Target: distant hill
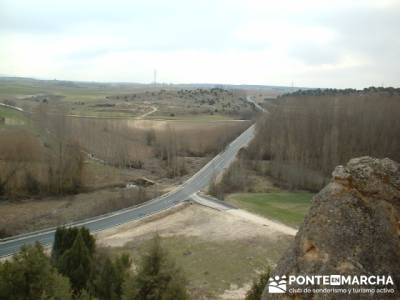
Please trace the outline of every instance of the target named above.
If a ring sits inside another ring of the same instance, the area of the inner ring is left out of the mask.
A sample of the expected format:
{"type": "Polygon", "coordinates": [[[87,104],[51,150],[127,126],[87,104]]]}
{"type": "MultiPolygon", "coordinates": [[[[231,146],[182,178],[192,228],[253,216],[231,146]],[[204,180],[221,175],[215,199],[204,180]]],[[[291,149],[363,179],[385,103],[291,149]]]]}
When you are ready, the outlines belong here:
{"type": "Polygon", "coordinates": [[[205,89],[218,88],[222,88],[227,90],[232,89],[254,90],[265,91],[273,91],[281,94],[294,92],[300,90],[306,90],[309,88],[281,86],[265,85],[249,85],[243,84],[239,85],[231,84],[198,83],[182,84],[151,83],[149,84],[122,82],[101,82],[79,81],[75,81],[38,79],[26,77],[0,76],[0,83],[28,84],[34,86],[43,87],[54,86],[52,87],[86,88],[96,88],[100,89],[113,88],[142,88],[147,87],[152,88],[164,88],[169,89],[173,88],[180,89],[196,89],[201,88],[205,89]]]}

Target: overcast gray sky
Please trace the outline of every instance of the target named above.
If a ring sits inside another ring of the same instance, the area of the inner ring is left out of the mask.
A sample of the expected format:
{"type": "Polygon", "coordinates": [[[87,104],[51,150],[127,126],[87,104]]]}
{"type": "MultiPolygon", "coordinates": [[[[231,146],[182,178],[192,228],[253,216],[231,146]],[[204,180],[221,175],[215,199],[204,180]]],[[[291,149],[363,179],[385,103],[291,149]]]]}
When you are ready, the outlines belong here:
{"type": "Polygon", "coordinates": [[[400,1],[386,0],[333,0],[299,1],[235,0],[161,1],[149,0],[143,1],[121,0],[106,1],[96,0],[35,0],[0,0],[0,74],[53,79],[103,81],[152,82],[153,69],[158,69],[158,82],[185,83],[222,83],[245,84],[289,85],[316,87],[349,87],[360,88],[373,85],[400,86],[400,1]]]}

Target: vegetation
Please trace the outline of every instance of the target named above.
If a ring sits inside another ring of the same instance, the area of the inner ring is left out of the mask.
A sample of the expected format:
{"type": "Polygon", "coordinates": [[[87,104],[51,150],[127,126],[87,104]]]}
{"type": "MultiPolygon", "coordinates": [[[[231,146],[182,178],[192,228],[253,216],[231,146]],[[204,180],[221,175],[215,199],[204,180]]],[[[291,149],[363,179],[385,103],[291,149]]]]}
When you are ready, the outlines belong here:
{"type": "Polygon", "coordinates": [[[311,204],[312,194],[308,192],[285,192],[262,193],[245,193],[231,194],[226,201],[231,203],[238,207],[271,219],[284,223],[288,225],[297,227],[302,223],[305,216],[306,215],[311,204]]]}
{"type": "Polygon", "coordinates": [[[6,128],[0,131],[0,141],[1,145],[0,152],[0,196],[6,196],[12,199],[26,196],[30,196],[54,194],[59,195],[78,192],[82,185],[83,158],[79,143],[69,137],[66,132],[65,121],[64,114],[56,112],[49,116],[40,106],[33,116],[33,121],[28,124],[36,124],[35,128],[16,127],[6,128]],[[46,136],[44,139],[39,137],[37,130],[46,136]]]}
{"type": "Polygon", "coordinates": [[[278,104],[270,108],[270,114],[263,116],[257,123],[257,134],[248,151],[248,158],[254,160],[270,160],[269,175],[287,183],[288,188],[303,188],[315,191],[324,186],[335,166],[346,163],[350,158],[367,155],[378,157],[388,157],[396,161],[400,161],[400,121],[398,117],[400,113],[400,101],[399,94],[391,89],[370,88],[361,92],[330,92],[314,95],[315,91],[306,91],[306,96],[296,94],[283,97],[279,100],[278,104]]]}
{"type": "Polygon", "coordinates": [[[148,300],[152,299],[157,300],[181,300],[188,299],[188,295],[185,286],[185,279],[180,271],[170,259],[162,248],[161,248],[159,236],[155,236],[153,240],[148,254],[143,257],[139,270],[133,278],[125,283],[125,290],[123,298],[125,300],[148,300]]]}
{"type": "Polygon", "coordinates": [[[23,114],[21,112],[0,106],[0,127],[4,125],[10,124],[13,125],[20,125],[24,124],[27,120],[23,114]]]}
{"type": "Polygon", "coordinates": [[[71,299],[70,285],[68,279],[57,272],[56,268],[52,266],[49,259],[45,254],[41,245],[37,244],[36,245],[23,247],[20,252],[15,255],[11,260],[0,263],[0,299],[32,300],[43,299],[51,299],[64,300],[71,299]]]}
{"type": "Polygon", "coordinates": [[[157,122],[145,120],[110,120],[75,118],[65,118],[63,108],[55,106],[50,103],[39,103],[25,126],[3,127],[0,131],[0,196],[2,212],[7,212],[6,220],[0,221],[0,236],[4,237],[90,217],[141,203],[158,195],[171,185],[182,181],[181,177],[195,172],[212,156],[218,152],[248,126],[248,122],[208,122],[179,121],[157,122]],[[144,178],[149,179],[149,185],[140,179],[144,178]],[[126,189],[127,184],[136,186],[126,189]],[[17,201],[22,199],[31,201],[17,201]],[[27,212],[22,215],[21,210],[27,212]],[[15,213],[16,217],[10,218],[15,213]]]}
{"type": "Polygon", "coordinates": [[[93,258],[95,251],[95,241],[87,229],[83,228],[57,228],[55,235],[55,239],[52,251],[52,260],[54,264],[62,274],[70,279],[72,288],[76,295],[78,294],[83,290],[88,288],[89,279],[93,276],[93,258]]]}
{"type": "Polygon", "coordinates": [[[246,297],[245,300],[260,300],[264,289],[268,282],[270,277],[270,270],[268,270],[260,275],[258,279],[254,281],[250,290],[246,293],[246,297]]]}
{"type": "Polygon", "coordinates": [[[380,93],[384,95],[388,95],[391,96],[396,95],[400,95],[400,88],[386,87],[376,87],[370,86],[372,87],[365,88],[361,90],[353,89],[349,88],[345,89],[333,89],[329,88],[323,89],[317,88],[319,89],[300,89],[296,91],[279,95],[278,98],[284,98],[288,96],[334,96],[351,95],[349,94],[356,95],[354,94],[362,95],[370,93],[380,93]]]}
{"type": "Polygon", "coordinates": [[[212,181],[209,187],[209,193],[214,196],[222,200],[225,198],[225,194],[239,191],[243,191],[249,183],[248,177],[244,175],[245,162],[240,159],[233,163],[227,170],[224,174],[220,182],[216,182],[216,178],[212,181]]]}
{"type": "Polygon", "coordinates": [[[240,122],[232,124],[216,124],[212,127],[206,123],[176,122],[167,123],[162,128],[154,129],[150,120],[148,128],[140,126],[140,121],[131,121],[84,119],[70,119],[66,125],[73,139],[79,142],[85,151],[101,161],[120,168],[144,168],[147,160],[160,159],[160,165],[164,170],[168,177],[172,178],[185,175],[184,158],[189,156],[194,157],[203,157],[220,152],[225,146],[248,126],[247,122],[240,122]]]}
{"type": "MultiPolygon", "coordinates": [[[[279,258],[284,250],[290,245],[292,238],[283,235],[271,240],[263,236],[258,236],[254,238],[242,232],[236,239],[222,238],[218,240],[212,238],[206,233],[200,237],[178,235],[162,238],[162,245],[175,260],[177,265],[181,267],[184,275],[188,283],[187,288],[191,299],[218,299],[220,295],[236,286],[234,289],[243,287],[249,283],[258,276],[255,270],[267,268],[269,264],[275,263],[279,258]]],[[[135,259],[137,255],[149,247],[149,242],[144,242],[140,244],[136,241],[125,244],[122,248],[113,248],[116,254],[127,251],[130,251],[135,259]]],[[[229,228],[224,229],[216,228],[217,232],[218,230],[230,232],[229,228]]],[[[196,223],[194,226],[202,226],[196,223]]],[[[209,231],[209,229],[199,229],[204,230],[209,231]]],[[[251,230],[250,224],[248,230],[251,230]]]]}
{"type": "Polygon", "coordinates": [[[114,103],[122,100],[126,103],[132,104],[146,101],[150,101],[159,108],[157,112],[152,114],[152,118],[165,118],[169,119],[194,118],[224,119],[228,118],[243,119],[251,119],[254,115],[254,109],[245,99],[245,92],[237,90],[228,90],[220,88],[213,88],[207,89],[203,88],[183,89],[170,89],[162,89],[151,91],[128,93],[114,95],[106,98],[114,103]]]}
{"type": "Polygon", "coordinates": [[[149,253],[144,256],[136,274],[132,273],[131,268],[132,261],[128,255],[123,254],[113,259],[105,253],[97,250],[95,246],[95,240],[85,228],[57,228],[51,259],[45,255],[41,245],[26,246],[10,260],[0,264],[0,299],[34,300],[41,299],[67,300],[72,299],[97,299],[101,300],[138,299],[187,299],[187,295],[184,276],[174,264],[161,247],[159,237],[155,238],[149,253]]]}
{"type": "Polygon", "coordinates": [[[221,88],[199,89],[157,88],[126,84],[111,85],[98,83],[73,82],[54,80],[36,80],[28,78],[0,78],[0,102],[21,107],[27,112],[23,113],[0,106],[0,144],[5,147],[0,147],[0,197],[11,200],[29,197],[38,197],[79,193],[85,189],[83,175],[85,157],[120,168],[135,169],[145,169],[156,160],[161,168],[157,171],[149,170],[152,174],[160,171],[159,177],[177,178],[186,175],[190,169],[186,164],[186,157],[205,157],[218,152],[248,125],[244,123],[224,124],[203,129],[196,125],[188,131],[183,125],[181,130],[172,126],[164,130],[155,130],[150,127],[137,128],[126,120],[112,120],[92,118],[74,118],[65,116],[77,115],[116,114],[126,117],[137,116],[144,112],[149,112],[149,107],[155,108],[158,117],[167,116],[173,113],[179,118],[187,119],[188,124],[194,118],[207,121],[219,116],[226,118],[237,117],[242,114],[252,114],[251,109],[243,99],[243,92],[226,90],[221,88]],[[7,120],[19,121],[22,126],[3,126],[7,120]]]}
{"type": "Polygon", "coordinates": [[[97,254],[97,261],[101,262],[95,266],[94,274],[96,274],[93,283],[94,289],[96,292],[97,297],[101,300],[117,300],[122,298],[123,292],[123,284],[129,279],[131,275],[130,270],[132,262],[131,258],[127,254],[123,254],[117,257],[114,262],[113,262],[109,256],[105,254],[101,255],[97,254]]]}

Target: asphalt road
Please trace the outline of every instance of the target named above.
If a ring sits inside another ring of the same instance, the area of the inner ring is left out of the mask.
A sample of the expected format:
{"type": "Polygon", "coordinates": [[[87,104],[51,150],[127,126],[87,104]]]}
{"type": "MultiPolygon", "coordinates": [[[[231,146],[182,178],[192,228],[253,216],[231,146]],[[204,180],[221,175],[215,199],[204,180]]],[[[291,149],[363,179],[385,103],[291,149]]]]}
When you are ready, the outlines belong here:
{"type": "MultiPolygon", "coordinates": [[[[117,225],[142,218],[145,216],[151,215],[173,206],[190,198],[192,195],[208,185],[212,179],[230,165],[235,158],[239,150],[247,145],[253,138],[255,129],[254,124],[238,137],[226,147],[226,149],[215,157],[206,165],[186,182],[173,191],[138,206],[121,210],[111,213],[93,218],[74,223],[67,224],[73,226],[84,226],[93,232],[110,228],[117,225]]],[[[0,241],[0,257],[9,255],[18,251],[22,245],[38,242],[44,245],[50,245],[53,241],[55,228],[33,232],[4,239],[0,241]]]]}
{"type": "Polygon", "coordinates": [[[252,96],[248,96],[247,95],[246,100],[254,105],[256,109],[262,112],[268,112],[254,100],[250,97],[252,96]]]}

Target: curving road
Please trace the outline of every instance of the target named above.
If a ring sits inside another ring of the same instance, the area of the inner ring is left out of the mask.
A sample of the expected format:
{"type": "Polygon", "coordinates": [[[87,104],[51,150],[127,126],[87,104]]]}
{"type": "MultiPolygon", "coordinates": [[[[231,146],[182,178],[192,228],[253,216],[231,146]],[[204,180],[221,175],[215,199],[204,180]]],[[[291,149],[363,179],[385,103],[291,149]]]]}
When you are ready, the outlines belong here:
{"type": "Polygon", "coordinates": [[[246,102],[247,101],[254,105],[255,108],[260,111],[263,112],[269,113],[268,111],[261,106],[254,100],[250,97],[252,96],[247,96],[246,98],[246,102]]]}
{"type": "MultiPolygon", "coordinates": [[[[171,207],[188,199],[194,194],[209,184],[212,179],[230,165],[234,160],[239,150],[247,145],[252,140],[256,127],[252,125],[226,147],[224,151],[216,156],[206,165],[181,186],[171,192],[140,205],[82,221],[69,224],[67,226],[84,226],[93,232],[102,230],[151,215],[171,207]]],[[[31,244],[37,242],[47,246],[53,242],[55,228],[51,228],[43,230],[20,235],[0,240],[0,256],[7,256],[16,252],[25,244],[31,244]]]]}

